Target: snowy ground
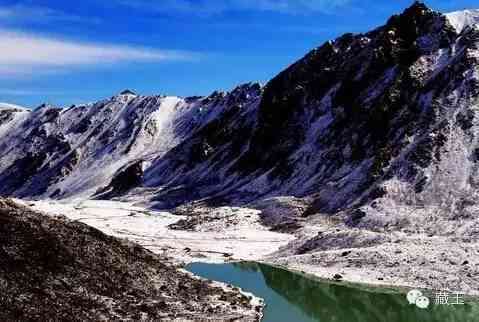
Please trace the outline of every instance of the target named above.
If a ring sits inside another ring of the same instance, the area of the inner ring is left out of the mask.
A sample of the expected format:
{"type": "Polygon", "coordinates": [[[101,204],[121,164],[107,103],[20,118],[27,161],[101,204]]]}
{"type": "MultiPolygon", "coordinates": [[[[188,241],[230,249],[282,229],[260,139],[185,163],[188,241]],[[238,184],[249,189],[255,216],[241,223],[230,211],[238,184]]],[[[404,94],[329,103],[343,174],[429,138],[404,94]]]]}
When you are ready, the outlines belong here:
{"type": "Polygon", "coordinates": [[[479,296],[479,244],[474,238],[442,237],[414,232],[375,232],[368,230],[350,228],[339,222],[328,220],[321,216],[314,216],[301,223],[303,227],[293,234],[273,232],[261,224],[260,211],[246,208],[224,207],[202,210],[189,217],[163,212],[156,212],[135,206],[131,203],[111,201],[80,201],[65,203],[54,201],[16,201],[51,215],[64,215],[73,220],[79,220],[108,234],[136,242],[152,251],[170,257],[174,263],[207,262],[222,262],[230,260],[256,260],[315,275],[329,280],[339,273],[342,281],[382,286],[408,287],[450,291],[479,296]]]}
{"type": "Polygon", "coordinates": [[[267,262],[332,280],[337,273],[341,276],[341,280],[349,282],[389,287],[389,286],[441,290],[479,297],[478,278],[478,263],[479,245],[477,244],[467,246],[437,239],[428,240],[411,240],[396,244],[392,243],[366,248],[332,250],[285,257],[271,257],[267,262]]]}
{"type": "Polygon", "coordinates": [[[294,236],[270,231],[259,223],[259,211],[250,209],[241,208],[223,207],[215,209],[213,213],[215,220],[200,224],[193,230],[184,230],[170,229],[168,226],[186,218],[165,212],[155,212],[134,206],[130,203],[110,201],[80,201],[65,203],[54,201],[29,201],[15,200],[18,202],[50,215],[64,215],[73,220],[77,220],[94,227],[110,235],[131,240],[154,252],[170,257],[176,262],[188,263],[193,262],[221,262],[227,260],[259,260],[293,240],[294,236]],[[230,222],[233,217],[235,222],[230,222]]]}

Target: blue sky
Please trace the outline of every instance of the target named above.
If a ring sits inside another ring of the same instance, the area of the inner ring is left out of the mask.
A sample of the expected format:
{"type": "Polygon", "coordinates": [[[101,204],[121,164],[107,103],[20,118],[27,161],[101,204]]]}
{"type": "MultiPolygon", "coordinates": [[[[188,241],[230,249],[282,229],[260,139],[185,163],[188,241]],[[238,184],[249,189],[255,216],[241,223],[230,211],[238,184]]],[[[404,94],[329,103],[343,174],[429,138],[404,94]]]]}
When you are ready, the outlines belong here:
{"type": "MultiPolygon", "coordinates": [[[[251,81],[265,82],[313,48],[346,32],[364,32],[384,23],[390,15],[400,12],[413,2],[408,0],[158,0],[88,0],[76,1],[54,0],[30,0],[18,1],[0,0],[0,101],[34,107],[44,102],[59,105],[68,105],[93,101],[111,96],[126,88],[131,88],[142,94],[193,95],[206,95],[216,89],[228,90],[241,83],[251,81]]],[[[444,12],[479,7],[475,0],[428,0],[427,5],[444,12]]]]}

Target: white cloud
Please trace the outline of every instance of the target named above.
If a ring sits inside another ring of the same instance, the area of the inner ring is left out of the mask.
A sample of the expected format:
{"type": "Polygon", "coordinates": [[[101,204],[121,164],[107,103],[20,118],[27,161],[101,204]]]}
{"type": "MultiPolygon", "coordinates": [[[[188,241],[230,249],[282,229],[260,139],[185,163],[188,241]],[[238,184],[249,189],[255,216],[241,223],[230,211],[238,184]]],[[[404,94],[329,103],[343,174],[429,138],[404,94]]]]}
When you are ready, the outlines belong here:
{"type": "Polygon", "coordinates": [[[195,59],[195,54],[184,52],[152,49],[118,45],[87,43],[77,42],[9,31],[7,30],[0,30],[0,76],[21,75],[47,71],[63,70],[70,67],[74,67],[96,65],[115,64],[125,62],[153,62],[179,60],[188,60],[195,59]]]}
{"type": "Polygon", "coordinates": [[[228,11],[244,10],[245,11],[267,11],[298,14],[305,14],[313,12],[329,13],[336,9],[343,7],[350,4],[351,0],[164,0],[155,2],[147,0],[116,0],[120,3],[127,6],[152,10],[165,13],[174,12],[180,12],[192,14],[216,14],[228,11]]]}

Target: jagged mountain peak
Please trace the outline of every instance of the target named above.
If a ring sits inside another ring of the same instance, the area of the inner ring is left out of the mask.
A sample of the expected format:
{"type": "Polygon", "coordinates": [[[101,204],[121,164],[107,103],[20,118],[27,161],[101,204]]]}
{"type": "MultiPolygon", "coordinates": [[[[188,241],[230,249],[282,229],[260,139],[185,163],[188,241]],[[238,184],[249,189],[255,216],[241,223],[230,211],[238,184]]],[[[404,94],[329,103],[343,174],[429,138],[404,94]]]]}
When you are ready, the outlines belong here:
{"type": "Polygon", "coordinates": [[[406,8],[402,14],[400,16],[419,19],[428,15],[430,15],[434,13],[434,11],[430,8],[422,1],[415,1],[410,7],[406,8]]]}
{"type": "Polygon", "coordinates": [[[422,2],[416,1],[413,5],[406,9],[400,14],[394,15],[388,20],[385,26],[388,29],[392,28],[403,29],[403,32],[413,33],[408,37],[412,37],[438,30],[439,28],[443,28],[444,26],[443,22],[445,21],[444,16],[440,13],[431,9],[422,2]]]}
{"type": "Polygon", "coordinates": [[[122,91],[122,93],[121,91],[119,95],[130,95],[137,96],[137,93],[131,90],[127,89],[125,90],[122,91]]]}
{"type": "Polygon", "coordinates": [[[262,86],[261,83],[257,82],[246,82],[248,83],[244,83],[237,86],[232,90],[232,92],[239,91],[243,91],[254,90],[258,91],[261,90],[262,86]]]}
{"type": "Polygon", "coordinates": [[[248,82],[250,83],[245,83],[238,86],[229,92],[229,96],[230,95],[237,97],[242,97],[246,98],[249,96],[258,96],[261,94],[262,90],[262,86],[260,83],[256,82],[248,82]]]}
{"type": "Polygon", "coordinates": [[[59,108],[51,104],[47,103],[42,103],[41,105],[37,106],[34,110],[34,112],[42,110],[45,110],[59,108]]]}

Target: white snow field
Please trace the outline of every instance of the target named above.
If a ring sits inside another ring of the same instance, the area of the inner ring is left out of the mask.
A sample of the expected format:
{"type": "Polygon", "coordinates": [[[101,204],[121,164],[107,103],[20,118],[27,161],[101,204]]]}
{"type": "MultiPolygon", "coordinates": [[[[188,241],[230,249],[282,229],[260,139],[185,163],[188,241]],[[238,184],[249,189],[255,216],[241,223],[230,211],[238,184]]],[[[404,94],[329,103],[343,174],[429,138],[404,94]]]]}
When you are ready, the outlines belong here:
{"type": "Polygon", "coordinates": [[[222,207],[215,210],[215,215],[223,219],[198,227],[195,231],[174,230],[167,227],[186,217],[174,215],[166,212],[156,212],[134,206],[130,203],[110,201],[79,201],[68,203],[63,203],[56,201],[34,201],[14,200],[51,216],[66,216],[70,219],[82,222],[98,229],[107,234],[135,242],[156,253],[172,257],[173,261],[185,263],[194,262],[222,262],[226,260],[260,260],[293,240],[294,236],[270,231],[259,223],[259,211],[242,208],[222,207]],[[234,215],[236,224],[229,224],[226,220],[234,215]]]}

